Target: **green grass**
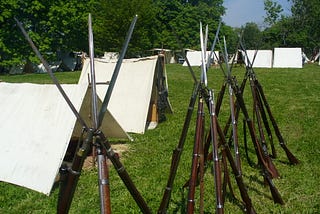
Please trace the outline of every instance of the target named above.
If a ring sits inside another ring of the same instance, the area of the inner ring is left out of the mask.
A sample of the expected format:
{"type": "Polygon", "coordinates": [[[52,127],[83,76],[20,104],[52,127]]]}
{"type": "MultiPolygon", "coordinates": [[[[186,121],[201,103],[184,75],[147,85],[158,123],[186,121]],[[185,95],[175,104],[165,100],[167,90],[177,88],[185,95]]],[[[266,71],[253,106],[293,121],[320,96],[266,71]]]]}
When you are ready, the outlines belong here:
{"type": "MultiPolygon", "coordinates": [[[[273,203],[270,192],[263,184],[263,179],[258,170],[249,166],[244,156],[242,133],[241,127],[243,116],[240,116],[239,129],[240,151],[242,155],[243,176],[255,209],[259,213],[320,213],[320,194],[319,190],[320,182],[320,148],[319,141],[320,95],[320,67],[316,65],[307,65],[302,69],[255,69],[258,78],[262,85],[281,132],[291,152],[302,162],[298,165],[294,166],[289,165],[284,152],[275,139],[276,147],[279,157],[273,161],[281,174],[281,179],[275,179],[274,182],[285,202],[283,206],[273,203]]],[[[156,129],[147,131],[144,135],[133,134],[134,142],[125,142],[129,147],[128,151],[124,153],[121,159],[132,179],[154,213],[158,209],[167,180],[171,161],[172,150],[177,146],[193,87],[192,79],[187,68],[179,65],[167,65],[167,69],[169,85],[169,97],[175,113],[167,116],[167,120],[159,125],[156,129]]],[[[55,188],[49,197],[24,188],[1,182],[0,187],[0,213],[55,213],[58,194],[58,188],[55,188]]],[[[196,111],[194,111],[193,117],[189,130],[176,177],[169,207],[169,213],[183,213],[187,194],[187,190],[182,188],[189,176],[191,163],[196,111]]],[[[97,169],[83,170],[69,213],[99,213],[99,198],[97,180],[97,169]]],[[[139,209],[114,169],[110,167],[111,204],[113,213],[140,213],[139,209]]],[[[205,175],[205,213],[214,213],[214,191],[213,176],[209,167],[205,175]]],[[[29,75],[5,76],[0,76],[1,81],[18,82],[50,82],[45,74],[27,74],[29,75]]],[[[221,69],[214,68],[209,71],[208,77],[209,87],[213,88],[216,98],[223,81],[221,69]]],[[[239,202],[233,200],[228,194],[225,204],[225,213],[243,213],[239,206],[239,202]]],[[[57,74],[58,79],[65,83],[76,83],[79,76],[79,72],[57,74]]],[[[223,127],[229,111],[228,104],[228,97],[226,94],[219,118],[219,122],[223,127]]],[[[234,67],[233,73],[241,84],[244,74],[244,69],[240,67],[234,67]]],[[[250,113],[252,113],[249,86],[247,84],[244,96],[250,113]]],[[[231,180],[237,199],[241,199],[233,175],[231,180]]],[[[199,77],[199,69],[195,68],[196,73],[199,77]]],[[[249,141],[251,154],[253,149],[249,141]]]]}

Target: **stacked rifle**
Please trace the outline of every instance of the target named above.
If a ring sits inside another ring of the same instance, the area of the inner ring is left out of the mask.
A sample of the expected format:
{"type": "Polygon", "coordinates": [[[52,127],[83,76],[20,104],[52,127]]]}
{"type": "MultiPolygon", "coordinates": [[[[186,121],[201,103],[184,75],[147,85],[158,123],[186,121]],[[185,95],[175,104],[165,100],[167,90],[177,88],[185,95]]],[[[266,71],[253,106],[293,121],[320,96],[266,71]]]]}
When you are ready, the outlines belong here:
{"type": "MultiPolygon", "coordinates": [[[[215,213],[224,213],[224,203],[226,195],[226,189],[228,185],[233,198],[235,198],[231,185],[228,169],[229,164],[237,184],[242,200],[243,210],[247,213],[256,213],[243,180],[238,138],[238,119],[241,111],[244,117],[244,134],[246,154],[249,163],[253,166],[248,154],[248,148],[246,136],[246,130],[248,129],[258,162],[257,165],[263,177],[265,184],[269,186],[274,203],[285,204],[272,179],[280,176],[278,171],[273,163],[271,158],[276,158],[276,153],[273,141],[271,128],[268,119],[270,119],[281,146],[284,149],[291,165],[299,163],[298,159],[290,152],[285,143],[270,109],[260,83],[257,79],[252,67],[253,64],[246,55],[247,62],[245,77],[240,87],[239,87],[235,76],[232,76],[233,59],[230,67],[225,37],[223,43],[224,47],[220,47],[225,65],[219,60],[219,64],[225,78],[215,105],[214,98],[214,93],[208,86],[207,72],[210,66],[212,56],[215,54],[214,49],[217,42],[219,42],[220,21],[211,49],[210,53],[207,57],[206,51],[208,34],[208,25],[204,35],[202,31],[202,25],[200,22],[201,68],[201,74],[200,81],[197,80],[188,60],[185,56],[185,58],[194,81],[194,88],[190,100],[187,113],[178,145],[173,152],[171,166],[168,180],[158,212],[159,213],[166,213],[169,205],[173,184],[175,178],[185,142],[195,104],[198,99],[196,123],[190,176],[184,187],[188,187],[186,213],[195,213],[195,191],[197,184],[199,187],[198,213],[204,213],[204,173],[209,161],[213,161],[213,179],[215,190],[215,213]],[[230,115],[224,128],[221,128],[218,119],[224,95],[227,89],[229,94],[230,115]],[[254,120],[251,119],[244,101],[243,94],[247,79],[249,79],[252,93],[254,114],[254,120]],[[210,127],[207,135],[205,133],[205,106],[207,107],[209,116],[210,127]],[[266,129],[272,150],[272,155],[269,155],[267,144],[264,132],[266,129]],[[232,144],[234,152],[230,152],[232,144]],[[209,152],[211,146],[213,151],[209,152]],[[229,134],[230,125],[232,127],[229,134]],[[258,130],[256,133],[256,126],[258,130]]],[[[239,45],[245,54],[246,52],[240,37],[239,45]]]]}

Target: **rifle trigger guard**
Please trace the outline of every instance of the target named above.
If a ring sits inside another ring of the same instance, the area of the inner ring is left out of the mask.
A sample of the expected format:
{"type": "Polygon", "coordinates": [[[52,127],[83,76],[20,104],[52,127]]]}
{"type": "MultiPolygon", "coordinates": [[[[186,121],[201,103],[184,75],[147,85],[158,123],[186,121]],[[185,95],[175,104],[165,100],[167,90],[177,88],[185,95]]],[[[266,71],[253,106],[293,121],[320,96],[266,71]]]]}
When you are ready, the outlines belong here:
{"type": "Polygon", "coordinates": [[[71,170],[73,169],[70,167],[68,168],[68,172],[74,175],[80,175],[80,172],[78,171],[71,170]]]}

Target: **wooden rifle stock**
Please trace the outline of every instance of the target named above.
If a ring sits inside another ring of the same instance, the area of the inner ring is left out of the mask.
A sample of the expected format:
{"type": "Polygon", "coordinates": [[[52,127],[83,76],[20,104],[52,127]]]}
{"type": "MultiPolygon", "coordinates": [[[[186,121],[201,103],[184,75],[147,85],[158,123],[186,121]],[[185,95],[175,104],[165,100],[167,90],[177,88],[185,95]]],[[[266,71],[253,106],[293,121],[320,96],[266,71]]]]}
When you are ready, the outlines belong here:
{"type": "Polygon", "coordinates": [[[275,186],[268,172],[265,171],[264,174],[265,181],[266,181],[270,189],[271,194],[274,201],[274,203],[278,203],[282,205],[284,205],[284,202],[279,192],[275,186]]]}
{"type": "MultiPolygon", "coordinates": [[[[98,169],[99,175],[98,173],[99,184],[100,204],[100,212],[103,213],[110,214],[111,212],[110,192],[109,179],[109,174],[105,150],[98,144],[97,148],[96,146],[97,152],[97,159],[98,169]]],[[[100,141],[100,140],[101,139],[97,140],[100,141]]]]}
{"type": "Polygon", "coordinates": [[[253,106],[254,110],[256,116],[257,124],[259,132],[262,151],[263,151],[264,158],[266,161],[271,172],[273,172],[272,176],[273,178],[277,178],[280,177],[278,170],[276,168],[271,160],[271,159],[268,153],[267,148],[266,142],[262,125],[261,121],[260,108],[256,92],[256,88],[252,79],[251,78],[250,83],[253,100],[254,108],[253,106]]]}
{"type": "Polygon", "coordinates": [[[85,159],[87,156],[90,149],[91,145],[90,145],[93,139],[93,132],[94,131],[90,130],[87,134],[87,136],[82,145],[75,154],[74,159],[73,159],[71,168],[67,169],[66,176],[65,174],[64,180],[61,181],[61,186],[59,191],[59,195],[57,209],[57,213],[60,214],[64,214],[68,213],[70,208],[75,190],[79,179],[80,175],[85,159]]]}
{"type": "Polygon", "coordinates": [[[147,214],[152,213],[150,209],[145,201],[137,189],[126,170],[122,163],[120,162],[119,158],[111,147],[111,145],[102,132],[98,130],[97,136],[99,136],[102,142],[101,144],[106,151],[107,156],[113,164],[114,168],[115,168],[119,176],[127,188],[130,193],[142,212],[147,214]]]}
{"type": "Polygon", "coordinates": [[[186,138],[191,119],[198,93],[200,88],[200,84],[198,82],[194,87],[192,95],[190,99],[188,108],[183,127],[180,137],[178,145],[174,151],[173,151],[170,170],[169,176],[165,190],[158,211],[159,214],[165,214],[171,197],[171,194],[174,181],[178,167],[180,159],[184,145],[186,138]]]}
{"type": "Polygon", "coordinates": [[[260,104],[258,106],[260,111],[264,126],[267,132],[271,148],[272,153],[272,157],[275,158],[277,157],[277,155],[273,140],[272,132],[270,127],[269,124],[265,110],[263,106],[263,101],[262,103],[261,95],[260,95],[258,90],[255,86],[257,102],[260,104]]]}
{"type": "Polygon", "coordinates": [[[203,143],[204,125],[204,120],[203,103],[203,99],[201,96],[199,99],[198,108],[198,112],[196,124],[196,128],[195,141],[193,150],[193,154],[191,170],[190,178],[189,183],[188,202],[187,203],[187,213],[194,213],[194,208],[195,202],[194,197],[195,193],[195,189],[197,181],[197,175],[199,159],[199,149],[201,146],[199,145],[203,143]]]}
{"type": "Polygon", "coordinates": [[[299,161],[290,151],[286,145],[278,127],[278,126],[272,114],[270,107],[264,94],[263,89],[259,82],[256,79],[255,84],[256,84],[262,99],[265,105],[271,121],[275,131],[277,137],[280,143],[280,145],[284,150],[290,163],[293,164],[298,164],[299,162],[299,161]]]}

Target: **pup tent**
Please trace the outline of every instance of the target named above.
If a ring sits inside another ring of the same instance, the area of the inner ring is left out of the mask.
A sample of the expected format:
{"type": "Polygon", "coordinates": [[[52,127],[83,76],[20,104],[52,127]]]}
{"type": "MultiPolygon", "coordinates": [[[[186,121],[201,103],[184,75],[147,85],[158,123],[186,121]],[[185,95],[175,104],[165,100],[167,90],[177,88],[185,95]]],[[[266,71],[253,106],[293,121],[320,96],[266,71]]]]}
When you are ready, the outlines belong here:
{"type": "Polygon", "coordinates": [[[251,64],[253,62],[252,68],[272,68],[272,62],[273,54],[272,50],[257,50],[257,53],[256,50],[246,50],[247,54],[247,57],[246,55],[246,54],[242,53],[242,56],[244,56],[244,63],[248,66],[247,58],[248,57],[251,64]],[[256,53],[256,57],[255,55],[256,53]]]}
{"type": "Polygon", "coordinates": [[[274,52],[273,67],[276,68],[302,68],[302,52],[301,48],[274,48],[274,52]]]}
{"type": "MultiPolygon", "coordinates": [[[[201,51],[188,51],[186,55],[187,58],[190,64],[190,66],[200,66],[201,64],[201,51]]],[[[216,63],[219,59],[219,52],[217,51],[214,52],[216,53],[212,55],[211,62],[216,63]]],[[[210,55],[210,51],[206,51],[206,55],[208,56],[210,55]]],[[[188,66],[186,61],[184,61],[183,66],[188,66]]]]}
{"type": "MultiPolygon", "coordinates": [[[[0,135],[2,135],[0,155],[0,180],[21,186],[49,195],[60,167],[62,163],[70,141],[71,137],[79,137],[82,127],[78,124],[77,120],[55,85],[51,84],[11,83],[0,82],[0,135]]],[[[87,124],[91,124],[91,120],[88,116],[90,110],[91,94],[87,82],[83,82],[79,84],[63,84],[62,86],[68,96],[75,107],[87,124]]],[[[114,117],[107,111],[101,128],[107,137],[124,138],[130,138],[118,123],[114,117]]]]}
{"type": "MultiPolygon", "coordinates": [[[[143,134],[146,129],[155,127],[158,123],[165,119],[165,113],[168,112],[172,113],[172,109],[168,96],[168,88],[166,71],[164,66],[165,62],[164,55],[161,55],[142,58],[128,59],[123,60],[108,106],[110,112],[123,128],[126,132],[143,134]]],[[[108,84],[111,79],[116,62],[108,62],[102,59],[95,58],[95,74],[97,86],[96,89],[98,97],[102,100],[108,88],[108,84]]],[[[80,77],[79,84],[90,82],[89,75],[90,70],[89,59],[86,59],[83,66],[82,72],[80,77]]]]}

